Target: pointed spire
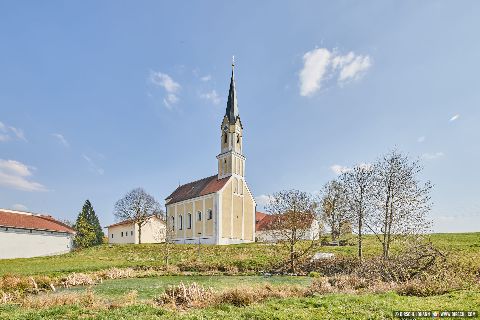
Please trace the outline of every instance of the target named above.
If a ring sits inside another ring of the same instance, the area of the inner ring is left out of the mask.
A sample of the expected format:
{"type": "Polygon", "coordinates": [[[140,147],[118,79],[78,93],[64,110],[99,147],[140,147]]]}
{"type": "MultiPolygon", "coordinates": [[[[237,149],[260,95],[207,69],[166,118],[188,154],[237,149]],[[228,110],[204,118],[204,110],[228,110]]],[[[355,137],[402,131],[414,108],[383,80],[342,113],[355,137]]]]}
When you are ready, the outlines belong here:
{"type": "Polygon", "coordinates": [[[229,119],[229,123],[233,124],[236,122],[236,118],[239,116],[237,102],[235,83],[234,76],[234,65],[235,67],[234,59],[234,55],[232,58],[232,72],[230,85],[228,98],[226,111],[226,115],[229,119]]]}

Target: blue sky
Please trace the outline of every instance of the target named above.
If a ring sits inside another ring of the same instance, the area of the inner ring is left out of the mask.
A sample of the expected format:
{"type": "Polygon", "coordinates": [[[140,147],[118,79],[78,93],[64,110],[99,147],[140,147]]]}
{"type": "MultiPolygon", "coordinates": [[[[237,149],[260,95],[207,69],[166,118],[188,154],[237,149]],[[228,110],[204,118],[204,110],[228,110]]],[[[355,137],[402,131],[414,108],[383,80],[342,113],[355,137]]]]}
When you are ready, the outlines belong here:
{"type": "Polygon", "coordinates": [[[91,200],[104,226],[114,221],[112,211],[114,202],[134,187],[142,186],[161,202],[179,184],[214,174],[219,147],[220,123],[224,114],[229,82],[231,57],[236,56],[236,79],[240,113],[244,127],[244,151],[247,157],[246,176],[251,189],[261,204],[267,194],[287,188],[296,188],[315,193],[338,172],[357,163],[368,163],[395,147],[422,161],[424,167],[423,178],[434,182],[432,217],[435,231],[478,231],[480,224],[479,170],[480,156],[480,92],[478,83],[480,48],[480,3],[476,1],[383,1],[203,1],[180,2],[176,1],[1,1],[0,9],[0,207],[50,213],[58,218],[74,220],[86,198],[91,200]]]}

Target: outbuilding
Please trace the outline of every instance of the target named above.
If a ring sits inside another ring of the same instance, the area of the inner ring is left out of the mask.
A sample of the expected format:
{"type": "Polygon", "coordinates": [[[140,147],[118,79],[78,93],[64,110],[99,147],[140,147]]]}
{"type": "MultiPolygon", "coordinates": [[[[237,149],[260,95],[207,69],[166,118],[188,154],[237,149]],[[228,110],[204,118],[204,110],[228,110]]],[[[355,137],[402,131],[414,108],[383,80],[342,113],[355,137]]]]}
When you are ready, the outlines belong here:
{"type": "Polygon", "coordinates": [[[158,243],[165,242],[166,232],[166,227],[164,221],[156,216],[150,216],[142,225],[140,233],[138,224],[131,220],[126,220],[107,226],[108,232],[108,242],[115,244],[127,244],[150,243],[158,243]],[[141,239],[139,238],[141,233],[141,239]]]}
{"type": "Polygon", "coordinates": [[[72,250],[73,246],[74,230],[67,225],[55,219],[50,215],[33,213],[6,209],[0,209],[0,259],[25,258],[40,256],[45,256],[66,253],[72,250]]]}

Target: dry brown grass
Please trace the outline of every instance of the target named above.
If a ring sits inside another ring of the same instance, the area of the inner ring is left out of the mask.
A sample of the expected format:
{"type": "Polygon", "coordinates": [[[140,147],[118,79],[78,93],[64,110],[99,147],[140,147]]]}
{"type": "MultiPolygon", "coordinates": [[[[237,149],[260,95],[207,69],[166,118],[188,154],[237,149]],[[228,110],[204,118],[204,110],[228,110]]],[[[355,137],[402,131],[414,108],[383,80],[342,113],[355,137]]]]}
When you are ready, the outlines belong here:
{"type": "Polygon", "coordinates": [[[70,288],[68,287],[83,285],[81,286],[90,285],[95,285],[100,279],[96,277],[97,276],[93,274],[91,275],[83,273],[72,273],[63,279],[61,283],[66,288],[70,288]]]}
{"type": "Polygon", "coordinates": [[[81,293],[46,293],[38,295],[29,295],[18,301],[24,308],[37,309],[41,309],[48,308],[56,306],[69,305],[78,305],[91,308],[104,308],[107,306],[106,301],[95,296],[94,292],[90,290],[86,290],[85,292],[81,293]]]}
{"type": "Polygon", "coordinates": [[[161,296],[155,299],[156,302],[161,305],[165,305],[175,307],[199,307],[204,305],[210,301],[214,298],[214,290],[211,288],[206,288],[194,282],[186,286],[182,281],[179,285],[169,286],[161,296]]]}

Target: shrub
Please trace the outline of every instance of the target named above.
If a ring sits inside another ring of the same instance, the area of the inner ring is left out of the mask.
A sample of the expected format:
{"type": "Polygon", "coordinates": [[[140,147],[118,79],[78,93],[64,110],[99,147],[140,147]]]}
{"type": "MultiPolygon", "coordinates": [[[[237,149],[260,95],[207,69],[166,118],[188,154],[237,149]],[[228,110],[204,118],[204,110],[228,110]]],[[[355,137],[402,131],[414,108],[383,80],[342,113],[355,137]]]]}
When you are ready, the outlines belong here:
{"type": "Polygon", "coordinates": [[[309,272],[308,276],[310,277],[317,278],[321,276],[321,275],[320,273],[315,271],[310,271],[312,272],[309,272]]]}

